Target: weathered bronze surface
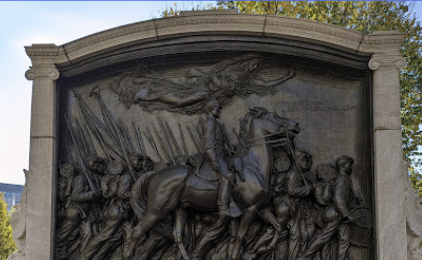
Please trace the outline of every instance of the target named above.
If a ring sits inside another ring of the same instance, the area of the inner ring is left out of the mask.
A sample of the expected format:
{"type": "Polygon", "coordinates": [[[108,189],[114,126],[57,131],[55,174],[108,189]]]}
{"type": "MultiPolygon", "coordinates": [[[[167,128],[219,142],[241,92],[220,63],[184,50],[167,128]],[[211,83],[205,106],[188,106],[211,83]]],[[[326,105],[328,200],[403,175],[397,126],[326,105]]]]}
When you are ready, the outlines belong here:
{"type": "Polygon", "coordinates": [[[372,177],[369,156],[371,142],[367,131],[368,125],[369,76],[365,70],[330,68],[326,63],[320,67],[305,59],[293,59],[286,55],[272,55],[256,53],[231,53],[217,52],[213,55],[171,56],[165,64],[161,58],[141,60],[136,64],[128,63],[90,75],[62,78],[60,84],[60,174],[57,185],[57,224],[55,240],[55,259],[269,259],[273,260],[316,259],[373,259],[372,212],[372,177]]]}

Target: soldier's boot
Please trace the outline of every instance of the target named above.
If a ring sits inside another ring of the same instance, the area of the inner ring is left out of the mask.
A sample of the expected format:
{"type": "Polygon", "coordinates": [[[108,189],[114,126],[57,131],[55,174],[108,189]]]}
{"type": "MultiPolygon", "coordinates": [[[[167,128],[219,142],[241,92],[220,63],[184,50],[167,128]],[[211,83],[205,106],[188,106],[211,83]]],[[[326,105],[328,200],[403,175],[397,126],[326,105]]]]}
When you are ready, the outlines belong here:
{"type": "Polygon", "coordinates": [[[231,184],[229,180],[224,177],[220,180],[220,184],[217,203],[219,207],[219,210],[218,215],[221,217],[231,217],[230,212],[230,204],[231,188],[231,184]]]}

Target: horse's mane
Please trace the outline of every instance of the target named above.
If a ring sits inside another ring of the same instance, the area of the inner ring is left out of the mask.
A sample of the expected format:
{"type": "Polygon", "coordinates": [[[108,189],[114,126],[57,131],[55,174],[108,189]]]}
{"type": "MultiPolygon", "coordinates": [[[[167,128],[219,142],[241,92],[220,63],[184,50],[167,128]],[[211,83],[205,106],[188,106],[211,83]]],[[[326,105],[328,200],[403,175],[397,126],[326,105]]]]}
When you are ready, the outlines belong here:
{"type": "Polygon", "coordinates": [[[255,107],[251,109],[249,109],[250,111],[241,119],[240,120],[240,126],[239,135],[243,142],[247,146],[243,148],[249,149],[249,137],[251,121],[256,118],[260,117],[268,112],[268,110],[264,108],[260,107],[255,107]]]}

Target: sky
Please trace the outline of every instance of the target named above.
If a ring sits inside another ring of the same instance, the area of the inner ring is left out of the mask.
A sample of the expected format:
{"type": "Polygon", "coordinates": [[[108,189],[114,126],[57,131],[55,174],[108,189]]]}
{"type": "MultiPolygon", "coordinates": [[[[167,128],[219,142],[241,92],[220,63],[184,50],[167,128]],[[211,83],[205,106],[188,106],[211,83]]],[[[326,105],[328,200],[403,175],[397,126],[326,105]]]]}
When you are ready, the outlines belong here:
{"type": "MultiPolygon", "coordinates": [[[[173,5],[176,1],[121,1],[117,2],[111,1],[83,1],[71,2],[65,1],[21,2],[17,1],[9,2],[0,1],[0,167],[0,183],[6,183],[24,185],[25,179],[22,169],[28,169],[29,157],[29,146],[32,81],[26,80],[24,75],[31,65],[30,59],[26,55],[24,47],[36,43],[52,43],[60,45],[88,35],[119,26],[160,17],[160,12],[173,5]]],[[[182,10],[205,6],[207,2],[191,1],[177,1],[178,8],[182,10]]],[[[422,2],[417,2],[414,9],[418,17],[422,17],[422,2]]]]}

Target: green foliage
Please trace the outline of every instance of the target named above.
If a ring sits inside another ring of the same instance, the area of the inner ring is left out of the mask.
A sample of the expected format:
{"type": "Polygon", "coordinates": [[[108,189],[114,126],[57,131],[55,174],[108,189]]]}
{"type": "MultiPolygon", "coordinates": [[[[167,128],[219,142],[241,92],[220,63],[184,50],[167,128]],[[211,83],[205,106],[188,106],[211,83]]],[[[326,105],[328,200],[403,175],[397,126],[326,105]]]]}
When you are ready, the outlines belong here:
{"type": "Polygon", "coordinates": [[[0,260],[6,260],[7,258],[12,252],[16,250],[15,244],[12,238],[12,229],[10,225],[10,213],[7,212],[7,206],[4,200],[3,199],[4,194],[0,192],[0,260]]]}
{"type": "MultiPolygon", "coordinates": [[[[163,18],[175,16],[179,16],[181,11],[177,3],[174,3],[173,6],[169,7],[166,9],[158,13],[163,18]]],[[[191,11],[210,10],[219,10],[224,8],[222,7],[214,6],[208,2],[204,7],[201,2],[200,2],[196,4],[196,5],[196,7],[191,7],[191,11]]],[[[192,6],[195,5],[194,3],[192,3],[192,6]]],[[[182,10],[185,11],[187,10],[182,10]]]]}
{"type": "Polygon", "coordinates": [[[411,182],[412,186],[417,194],[418,196],[422,198],[422,180],[420,174],[416,172],[412,171],[411,172],[409,175],[409,178],[411,182]]]}
{"type": "MultiPolygon", "coordinates": [[[[338,25],[367,34],[377,31],[397,30],[406,34],[406,38],[401,51],[407,62],[406,67],[400,72],[402,132],[404,161],[411,163],[410,174],[415,190],[419,190],[419,194],[422,198],[422,175],[416,169],[422,166],[421,160],[416,160],[421,154],[418,149],[422,143],[422,132],[420,128],[422,113],[421,101],[422,81],[422,66],[421,44],[422,30],[412,10],[415,3],[403,1],[217,1],[217,6],[209,6],[205,9],[236,9],[243,13],[249,13],[265,15],[276,15],[294,17],[338,25]]],[[[177,15],[174,11],[171,15],[177,15]]]]}

